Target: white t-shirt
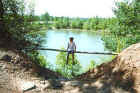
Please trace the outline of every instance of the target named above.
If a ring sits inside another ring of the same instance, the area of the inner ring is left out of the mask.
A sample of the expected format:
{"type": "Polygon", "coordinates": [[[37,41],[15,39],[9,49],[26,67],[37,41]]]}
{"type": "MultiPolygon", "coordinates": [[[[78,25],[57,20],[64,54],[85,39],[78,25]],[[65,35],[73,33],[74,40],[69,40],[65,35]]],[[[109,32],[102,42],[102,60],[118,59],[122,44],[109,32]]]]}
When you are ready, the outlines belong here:
{"type": "Polygon", "coordinates": [[[74,42],[71,43],[70,41],[68,44],[68,46],[67,50],[70,51],[76,50],[76,46],[74,42]]]}

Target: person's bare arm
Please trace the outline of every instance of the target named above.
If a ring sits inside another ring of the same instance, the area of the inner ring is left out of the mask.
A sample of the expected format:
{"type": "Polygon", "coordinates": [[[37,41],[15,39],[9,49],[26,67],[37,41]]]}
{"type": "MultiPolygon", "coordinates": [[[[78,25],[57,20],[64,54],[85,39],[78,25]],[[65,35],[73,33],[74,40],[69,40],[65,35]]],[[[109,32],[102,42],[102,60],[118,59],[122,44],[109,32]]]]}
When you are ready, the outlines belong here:
{"type": "Polygon", "coordinates": [[[76,51],[76,43],[75,45],[75,53],[76,51]]]}
{"type": "Polygon", "coordinates": [[[69,44],[68,42],[67,50],[68,52],[69,44]]]}

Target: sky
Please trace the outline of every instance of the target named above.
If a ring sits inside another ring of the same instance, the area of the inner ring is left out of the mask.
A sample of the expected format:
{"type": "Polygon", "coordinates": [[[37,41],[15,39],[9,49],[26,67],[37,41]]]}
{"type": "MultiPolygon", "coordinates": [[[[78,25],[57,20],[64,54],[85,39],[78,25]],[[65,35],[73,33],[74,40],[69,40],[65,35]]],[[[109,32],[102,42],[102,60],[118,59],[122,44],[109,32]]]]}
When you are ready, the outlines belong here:
{"type": "Polygon", "coordinates": [[[50,15],[55,16],[62,16],[77,17],[81,17],[85,18],[98,16],[101,17],[110,17],[114,16],[113,11],[112,13],[112,8],[114,5],[114,0],[35,0],[35,13],[36,15],[40,15],[46,12],[48,12],[50,15]]]}

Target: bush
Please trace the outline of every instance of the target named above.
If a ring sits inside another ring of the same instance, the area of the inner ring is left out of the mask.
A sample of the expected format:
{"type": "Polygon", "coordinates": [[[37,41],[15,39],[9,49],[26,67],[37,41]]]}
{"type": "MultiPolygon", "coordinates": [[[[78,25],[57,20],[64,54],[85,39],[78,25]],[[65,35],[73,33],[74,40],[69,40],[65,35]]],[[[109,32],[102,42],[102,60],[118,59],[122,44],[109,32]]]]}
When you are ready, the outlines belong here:
{"type": "Polygon", "coordinates": [[[90,64],[88,67],[88,70],[92,70],[95,66],[95,62],[96,61],[92,60],[91,59],[90,64]]]}
{"type": "Polygon", "coordinates": [[[66,60],[67,56],[67,53],[63,52],[60,52],[57,56],[56,60],[57,68],[56,66],[56,71],[60,73],[64,76],[68,78],[72,78],[73,76],[74,74],[74,76],[79,74],[81,67],[80,63],[77,59],[75,55],[75,64],[72,64],[72,57],[70,54],[69,58],[69,62],[66,66],[66,62],[67,58],[66,60]]]}

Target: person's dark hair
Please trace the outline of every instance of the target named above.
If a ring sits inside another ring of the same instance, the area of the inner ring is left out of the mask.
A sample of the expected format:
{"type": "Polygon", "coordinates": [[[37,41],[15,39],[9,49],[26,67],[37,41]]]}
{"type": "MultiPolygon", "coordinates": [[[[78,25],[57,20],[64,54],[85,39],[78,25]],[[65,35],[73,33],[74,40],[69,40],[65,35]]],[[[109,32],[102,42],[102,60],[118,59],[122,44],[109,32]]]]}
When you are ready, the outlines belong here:
{"type": "Polygon", "coordinates": [[[69,39],[73,41],[75,39],[73,37],[69,37],[71,38],[69,39]]]}

